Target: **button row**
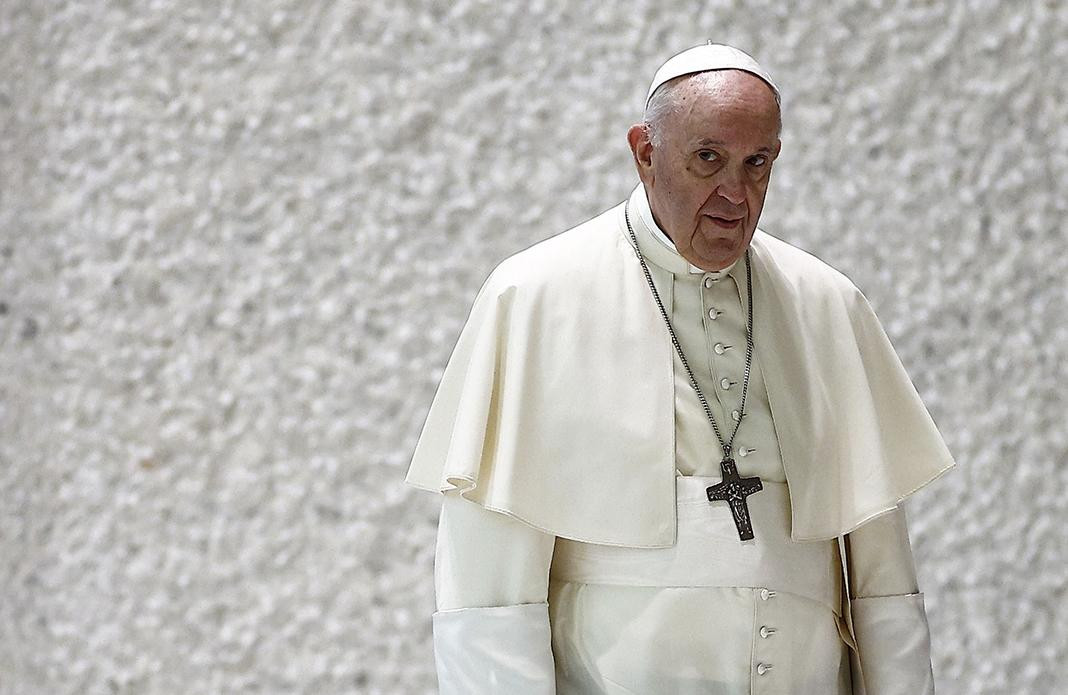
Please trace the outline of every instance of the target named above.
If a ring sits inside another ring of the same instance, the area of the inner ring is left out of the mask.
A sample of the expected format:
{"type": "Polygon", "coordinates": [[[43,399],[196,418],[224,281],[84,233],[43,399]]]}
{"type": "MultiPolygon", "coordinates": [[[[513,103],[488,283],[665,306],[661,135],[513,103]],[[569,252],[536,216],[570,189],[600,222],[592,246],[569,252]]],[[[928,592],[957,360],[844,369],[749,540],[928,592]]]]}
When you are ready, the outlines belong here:
{"type": "MultiPolygon", "coordinates": [[[[777,632],[777,629],[766,625],[762,625],[759,630],[759,634],[761,638],[766,639],[777,632]]],[[[773,665],[769,663],[761,662],[756,665],[756,671],[758,675],[762,676],[772,669],[773,665]]],[[[774,597],[777,592],[766,588],[762,588],[759,595],[762,600],[766,601],[774,597]]]]}
{"type": "MultiPolygon", "coordinates": [[[[716,342],[713,347],[713,351],[718,355],[723,355],[727,350],[732,348],[732,345],[716,342]]],[[[736,385],[738,382],[725,377],[720,380],[720,387],[725,390],[730,390],[732,386],[736,385]]],[[[724,312],[711,306],[708,311],[708,315],[710,319],[715,320],[724,312]]],[[[731,417],[735,422],[739,422],[744,415],[737,409],[731,410],[731,417]]],[[[740,447],[739,451],[739,455],[743,457],[756,450],[754,448],[740,447]]],[[[708,276],[705,280],[705,287],[711,287],[712,283],[722,278],[708,276]]]]}

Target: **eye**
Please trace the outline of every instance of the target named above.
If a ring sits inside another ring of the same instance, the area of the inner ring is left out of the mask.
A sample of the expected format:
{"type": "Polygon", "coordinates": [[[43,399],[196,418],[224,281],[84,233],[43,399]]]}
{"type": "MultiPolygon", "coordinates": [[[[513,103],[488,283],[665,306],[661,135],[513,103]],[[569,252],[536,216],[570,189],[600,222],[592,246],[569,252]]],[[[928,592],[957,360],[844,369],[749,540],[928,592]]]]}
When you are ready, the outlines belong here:
{"type": "Polygon", "coordinates": [[[702,150],[697,153],[697,155],[700,159],[707,162],[712,162],[718,159],[718,155],[714,152],[710,150],[702,150]]]}
{"type": "Polygon", "coordinates": [[[748,163],[753,166],[760,167],[764,166],[767,163],[768,159],[765,155],[757,155],[750,158],[748,163]]]}

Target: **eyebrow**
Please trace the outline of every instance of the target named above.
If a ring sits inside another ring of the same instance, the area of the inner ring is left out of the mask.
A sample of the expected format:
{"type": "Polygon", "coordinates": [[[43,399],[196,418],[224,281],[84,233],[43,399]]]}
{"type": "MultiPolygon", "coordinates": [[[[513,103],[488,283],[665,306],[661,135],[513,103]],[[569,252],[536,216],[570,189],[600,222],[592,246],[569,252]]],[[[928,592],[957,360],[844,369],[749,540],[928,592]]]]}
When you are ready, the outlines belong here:
{"type": "MultiPolygon", "coordinates": [[[[709,138],[703,138],[694,143],[697,145],[716,145],[723,146],[727,144],[722,141],[709,138]]],[[[756,150],[759,152],[769,153],[773,150],[767,146],[762,146],[756,150]]]]}

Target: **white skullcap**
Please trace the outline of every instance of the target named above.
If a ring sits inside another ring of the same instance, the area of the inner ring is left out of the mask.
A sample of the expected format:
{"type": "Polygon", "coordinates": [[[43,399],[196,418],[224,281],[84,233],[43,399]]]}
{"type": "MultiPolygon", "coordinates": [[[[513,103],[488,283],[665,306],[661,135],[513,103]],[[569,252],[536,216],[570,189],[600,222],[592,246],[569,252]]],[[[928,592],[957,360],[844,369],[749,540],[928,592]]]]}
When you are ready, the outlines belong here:
{"type": "Polygon", "coordinates": [[[646,104],[659,86],[676,77],[701,72],[717,70],[734,69],[745,71],[757,76],[769,85],[778,104],[780,100],[779,91],[768,74],[753,57],[738,49],[724,44],[715,44],[710,41],[706,44],[696,46],[685,50],[668,59],[657,71],[648,90],[646,104]]]}

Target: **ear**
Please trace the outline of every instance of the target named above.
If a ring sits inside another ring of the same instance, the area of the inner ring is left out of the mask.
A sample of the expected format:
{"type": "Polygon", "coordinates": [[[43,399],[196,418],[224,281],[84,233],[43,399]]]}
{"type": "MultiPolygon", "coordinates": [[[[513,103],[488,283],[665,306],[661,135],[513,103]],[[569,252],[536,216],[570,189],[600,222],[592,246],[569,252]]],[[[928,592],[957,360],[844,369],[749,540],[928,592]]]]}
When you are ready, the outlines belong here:
{"type": "Polygon", "coordinates": [[[653,183],[653,168],[651,159],[653,148],[649,136],[646,123],[638,123],[631,126],[627,133],[627,138],[639,177],[644,184],[649,185],[653,183]]]}

